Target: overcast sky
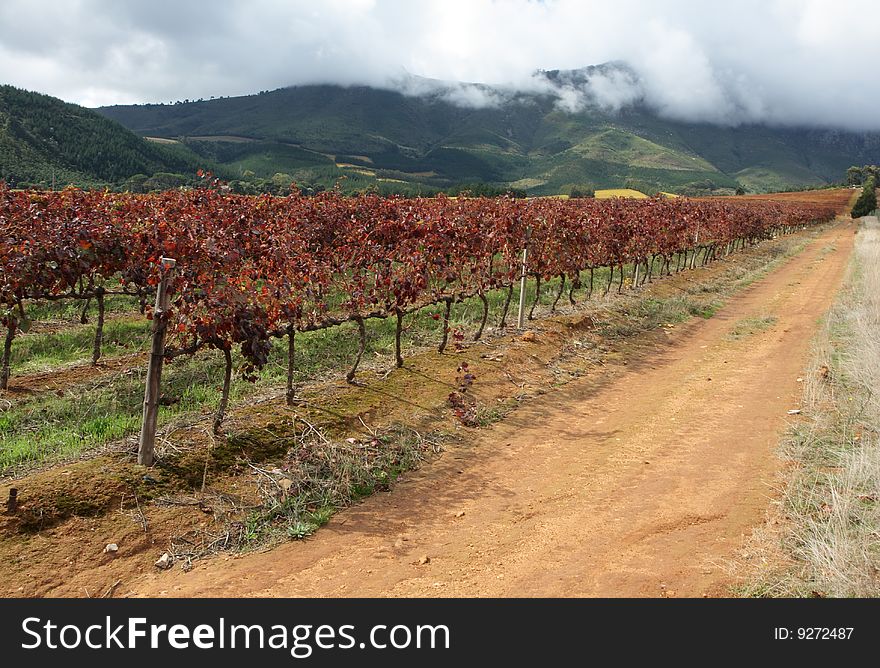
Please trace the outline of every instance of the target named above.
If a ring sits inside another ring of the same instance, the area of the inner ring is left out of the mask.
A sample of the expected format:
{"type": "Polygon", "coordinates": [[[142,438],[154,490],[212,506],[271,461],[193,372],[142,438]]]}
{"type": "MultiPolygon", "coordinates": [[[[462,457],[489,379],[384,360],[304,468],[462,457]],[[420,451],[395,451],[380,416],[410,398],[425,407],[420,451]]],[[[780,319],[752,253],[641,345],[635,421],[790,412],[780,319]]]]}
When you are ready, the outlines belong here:
{"type": "MultiPolygon", "coordinates": [[[[199,0],[0,0],[0,81],[90,106],[245,94],[295,84],[324,82],[389,86],[405,73],[446,80],[499,83],[514,89],[533,89],[535,69],[568,69],[615,60],[628,61],[639,78],[621,77],[592,81],[589,99],[613,109],[641,97],[667,117],[727,123],[760,121],[880,130],[880,5],[871,0],[749,0],[721,2],[682,0],[546,0],[216,0],[210,3],[199,0]]],[[[559,90],[560,106],[576,110],[582,102],[577,91],[559,90]]],[[[465,92],[459,97],[462,104],[492,104],[499,100],[473,99],[465,92]]]]}

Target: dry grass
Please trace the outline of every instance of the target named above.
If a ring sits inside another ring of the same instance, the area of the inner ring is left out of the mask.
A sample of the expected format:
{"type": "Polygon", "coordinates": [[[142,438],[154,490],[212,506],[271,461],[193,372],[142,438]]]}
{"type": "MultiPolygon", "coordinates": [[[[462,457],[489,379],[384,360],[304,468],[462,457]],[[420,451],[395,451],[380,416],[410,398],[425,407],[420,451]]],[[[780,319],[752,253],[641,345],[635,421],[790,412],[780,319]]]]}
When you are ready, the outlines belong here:
{"type": "Polygon", "coordinates": [[[772,315],[762,315],[742,319],[737,322],[728,334],[728,338],[735,340],[742,339],[768,329],[777,322],[778,318],[772,315]]]}
{"type": "Polygon", "coordinates": [[[620,189],[604,189],[595,191],[595,199],[607,199],[615,197],[639,199],[647,199],[648,195],[633,189],[622,188],[620,189]]]}
{"type": "MultiPolygon", "coordinates": [[[[272,464],[245,462],[254,490],[234,495],[211,489],[197,494],[166,495],[156,500],[157,505],[196,506],[214,515],[215,522],[172,536],[168,553],[172,563],[179,563],[188,571],[195,561],[209,557],[223,551],[244,551],[265,549],[285,540],[306,538],[325,524],[336,511],[380,490],[389,490],[401,474],[419,467],[422,462],[439,453],[448,437],[440,433],[422,434],[401,424],[379,431],[367,430],[363,438],[332,439],[313,424],[299,418],[299,429],[282,439],[285,452],[283,459],[272,464]]],[[[250,489],[251,485],[238,482],[237,490],[250,489]]]]}
{"type": "Polygon", "coordinates": [[[827,317],[816,342],[812,362],[805,377],[803,405],[804,420],[793,426],[783,446],[783,456],[792,463],[784,494],[782,547],[790,566],[752,585],[746,593],[757,595],[794,596],[873,597],[880,595],[880,394],[876,391],[880,386],[880,225],[875,218],[868,218],[859,232],[847,284],[827,317]]]}

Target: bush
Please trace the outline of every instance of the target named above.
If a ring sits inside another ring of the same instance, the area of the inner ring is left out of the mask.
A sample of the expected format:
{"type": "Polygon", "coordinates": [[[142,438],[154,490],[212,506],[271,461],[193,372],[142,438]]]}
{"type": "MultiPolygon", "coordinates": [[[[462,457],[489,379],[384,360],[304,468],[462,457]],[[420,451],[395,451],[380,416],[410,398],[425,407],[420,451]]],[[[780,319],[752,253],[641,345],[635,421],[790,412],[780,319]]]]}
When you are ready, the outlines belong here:
{"type": "Polygon", "coordinates": [[[874,177],[868,179],[863,188],[861,194],[853,207],[851,214],[852,218],[858,218],[870,214],[877,209],[876,186],[874,177]]]}

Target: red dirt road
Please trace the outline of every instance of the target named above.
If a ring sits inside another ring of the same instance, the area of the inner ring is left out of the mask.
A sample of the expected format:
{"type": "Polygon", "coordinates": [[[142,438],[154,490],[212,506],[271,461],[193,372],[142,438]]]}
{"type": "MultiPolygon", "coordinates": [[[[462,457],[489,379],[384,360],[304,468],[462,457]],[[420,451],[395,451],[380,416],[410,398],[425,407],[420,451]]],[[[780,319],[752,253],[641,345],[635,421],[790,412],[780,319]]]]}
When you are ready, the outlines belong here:
{"type": "Polygon", "coordinates": [[[691,322],[671,346],[660,347],[651,359],[634,360],[598,387],[588,379],[575,381],[534,400],[491,428],[475,432],[471,444],[451,448],[440,460],[408,476],[390,493],[377,495],[337,515],[312,538],[251,556],[199,562],[191,572],[147,573],[129,584],[138,596],[693,596],[725,595],[736,582],[727,568],[754,527],[762,523],[774,492],[772,486],[779,464],[774,452],[788,419],[786,411],[799,405],[801,375],[814,331],[840,285],[852,245],[853,226],[842,224],[826,232],[793,259],[733,299],[711,319],[691,322]]]}

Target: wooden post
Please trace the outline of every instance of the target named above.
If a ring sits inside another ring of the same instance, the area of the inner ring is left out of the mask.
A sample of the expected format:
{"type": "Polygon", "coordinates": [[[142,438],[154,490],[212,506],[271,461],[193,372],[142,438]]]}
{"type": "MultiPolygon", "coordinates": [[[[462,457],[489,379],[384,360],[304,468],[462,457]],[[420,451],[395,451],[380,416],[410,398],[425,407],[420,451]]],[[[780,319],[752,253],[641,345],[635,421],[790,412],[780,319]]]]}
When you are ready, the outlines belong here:
{"type": "Polygon", "coordinates": [[[18,326],[18,322],[14,315],[10,313],[7,319],[7,331],[3,347],[2,360],[0,368],[0,390],[4,390],[8,389],[8,383],[10,375],[11,347],[18,326]]]}
{"type": "Polygon", "coordinates": [[[138,464],[145,466],[152,466],[154,458],[154,445],[157,428],[159,399],[161,390],[160,383],[165,350],[164,345],[167,326],[166,314],[169,306],[167,293],[170,271],[176,264],[175,259],[161,257],[162,273],[158,287],[152,323],[152,342],[147,371],[144,400],[142,426],[139,441],[138,464]]]}
{"type": "Polygon", "coordinates": [[[18,492],[17,488],[13,487],[9,489],[8,498],[6,502],[6,513],[11,515],[15,513],[17,509],[17,496],[18,492]]]}
{"type": "Polygon", "coordinates": [[[523,249],[521,276],[518,317],[518,329],[522,330],[524,328],[525,320],[525,300],[527,277],[527,247],[523,249]]]}

